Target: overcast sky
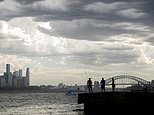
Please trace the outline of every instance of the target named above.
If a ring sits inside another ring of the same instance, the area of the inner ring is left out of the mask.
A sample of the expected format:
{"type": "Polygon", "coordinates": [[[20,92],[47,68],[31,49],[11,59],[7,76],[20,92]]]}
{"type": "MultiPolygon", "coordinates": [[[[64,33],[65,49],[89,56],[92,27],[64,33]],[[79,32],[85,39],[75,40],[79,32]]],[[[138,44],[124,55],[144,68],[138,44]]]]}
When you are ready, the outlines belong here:
{"type": "Polygon", "coordinates": [[[96,80],[101,80],[102,77],[108,78],[115,75],[126,74],[140,76],[147,80],[152,80],[154,73],[154,6],[154,0],[0,0],[0,71],[2,75],[5,70],[5,66],[6,62],[11,64],[12,71],[19,69],[25,69],[29,67],[31,71],[31,85],[38,85],[45,84],[56,85],[62,82],[66,84],[84,84],[90,76],[94,82],[96,80]]]}

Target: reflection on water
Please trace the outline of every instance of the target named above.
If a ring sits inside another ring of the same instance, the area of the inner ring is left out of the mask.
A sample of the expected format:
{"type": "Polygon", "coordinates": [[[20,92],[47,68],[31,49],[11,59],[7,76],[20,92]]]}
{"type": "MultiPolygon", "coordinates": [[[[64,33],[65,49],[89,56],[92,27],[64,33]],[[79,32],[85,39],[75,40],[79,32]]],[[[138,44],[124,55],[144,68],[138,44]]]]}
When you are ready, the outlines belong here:
{"type": "Polygon", "coordinates": [[[0,115],[38,115],[83,115],[83,112],[81,111],[73,111],[83,109],[83,105],[78,105],[76,101],[77,101],[77,96],[66,96],[65,94],[61,93],[0,93],[0,115]]]}

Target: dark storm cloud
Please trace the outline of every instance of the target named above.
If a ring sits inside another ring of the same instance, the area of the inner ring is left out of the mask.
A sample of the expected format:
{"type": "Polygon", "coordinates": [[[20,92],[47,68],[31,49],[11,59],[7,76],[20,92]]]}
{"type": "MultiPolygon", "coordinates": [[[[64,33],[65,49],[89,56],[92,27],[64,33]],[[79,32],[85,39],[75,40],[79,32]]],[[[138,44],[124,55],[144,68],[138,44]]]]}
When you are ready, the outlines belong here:
{"type": "Polygon", "coordinates": [[[139,34],[144,32],[151,31],[149,27],[150,26],[145,26],[141,24],[133,23],[116,23],[108,21],[103,21],[84,19],[78,19],[80,20],[66,21],[51,21],[50,24],[53,29],[52,31],[47,29],[41,28],[39,26],[39,30],[44,33],[54,36],[60,36],[60,35],[67,38],[68,36],[68,38],[86,40],[96,41],[109,40],[110,36],[125,34],[130,34],[134,35],[135,34],[139,34]],[[62,25],[64,26],[61,26],[62,25]]]}
{"type": "Polygon", "coordinates": [[[11,7],[16,5],[18,6],[15,6],[16,10],[9,9],[7,8],[0,8],[1,12],[2,12],[0,18],[1,19],[11,19],[15,17],[24,17],[28,16],[35,17],[35,20],[40,21],[60,20],[66,20],[85,19],[103,20],[107,20],[113,22],[120,22],[124,21],[139,22],[147,22],[145,21],[150,19],[145,17],[144,18],[144,13],[149,13],[150,18],[153,18],[152,11],[153,7],[148,7],[153,5],[150,5],[154,2],[150,0],[139,0],[141,1],[135,0],[130,0],[132,1],[126,0],[116,0],[118,1],[112,0],[104,0],[102,1],[98,0],[92,1],[94,0],[76,0],[71,3],[68,3],[72,1],[68,0],[65,0],[62,4],[62,5],[56,7],[54,2],[50,1],[47,5],[43,5],[43,1],[45,3],[46,0],[42,1],[43,0],[14,0],[12,1],[17,2],[16,4],[12,2],[8,5],[13,5],[11,6],[7,6],[8,2],[2,6],[7,5],[4,7],[11,7]],[[122,13],[119,12],[123,12],[123,15],[124,13],[129,11],[132,13],[128,13],[131,15],[137,16],[135,14],[139,13],[141,15],[137,15],[142,18],[138,19],[133,19],[129,18],[129,15],[127,19],[127,15],[122,16],[122,13]],[[101,12],[102,11],[106,10],[106,13],[94,12],[90,10],[94,10],[95,7],[91,9],[87,10],[85,10],[88,5],[96,5],[96,9],[95,10],[96,12],[99,8],[101,12]],[[49,5],[53,3],[54,8],[51,8],[53,7],[49,5]],[[101,7],[97,7],[98,3],[103,5],[98,5],[101,7]],[[113,6],[115,8],[112,10],[113,6]]]}
{"type": "Polygon", "coordinates": [[[43,29],[45,28],[37,28],[42,32],[51,35],[56,36],[60,36],[68,38],[85,40],[100,41],[108,39],[111,36],[123,34],[133,34],[141,35],[139,34],[145,31],[141,29],[136,29],[136,28],[133,24],[140,23],[144,28],[144,25],[153,26],[153,22],[148,20],[153,19],[153,9],[152,5],[150,5],[154,3],[152,0],[139,0],[141,1],[135,0],[102,0],[104,1],[98,0],[73,0],[75,1],[67,0],[62,0],[58,1],[54,0],[14,0],[11,3],[9,0],[5,0],[3,5],[7,5],[7,2],[11,4],[10,8],[0,7],[1,19],[11,19],[15,17],[34,17],[35,21],[49,21],[51,26],[54,31],[43,29]],[[125,24],[119,26],[115,26],[116,23],[123,23],[125,22],[131,23],[133,25],[125,24]]]}
{"type": "Polygon", "coordinates": [[[68,36],[68,38],[84,40],[90,40],[95,41],[108,39],[106,37],[111,35],[118,34],[122,33],[124,31],[119,31],[119,28],[118,30],[111,27],[107,24],[105,24],[99,25],[100,22],[97,23],[97,20],[95,23],[95,21],[83,19],[83,20],[66,21],[60,21],[52,22],[49,24],[53,27],[53,31],[42,28],[39,27],[39,30],[44,33],[55,36],[62,36],[67,38],[68,36]],[[110,31],[110,33],[107,32],[110,31]],[[62,25],[64,26],[61,26],[62,25]]]}
{"type": "Polygon", "coordinates": [[[14,0],[17,2],[23,5],[31,4],[35,2],[44,1],[42,0],[14,0]]]}
{"type": "MultiPolygon", "coordinates": [[[[149,1],[142,0],[140,1],[136,0],[132,0],[131,2],[128,0],[120,0],[116,1],[112,0],[106,0],[102,1],[96,0],[97,1],[89,0],[90,1],[84,0],[86,1],[80,1],[80,3],[76,4],[70,5],[67,11],[63,12],[59,11],[50,12],[49,14],[48,10],[43,17],[38,15],[35,19],[37,21],[51,21],[51,26],[53,27],[54,31],[45,30],[40,28],[40,31],[46,33],[50,35],[55,35],[62,36],[68,38],[85,40],[100,41],[108,39],[111,36],[122,34],[126,34],[139,35],[148,30],[138,29],[144,27],[144,25],[149,26],[149,27],[153,26],[153,22],[148,18],[154,19],[153,18],[152,12],[147,12],[149,11],[144,9],[149,9],[148,7],[150,3],[154,3],[153,2],[149,0],[149,1]],[[132,24],[130,28],[130,25],[113,26],[111,26],[117,23],[123,23],[125,22],[132,23],[132,24]],[[132,26],[133,24],[138,24],[142,26],[138,27],[132,26]],[[108,26],[104,26],[107,22],[108,26]],[[93,21],[88,21],[91,20],[93,21]]],[[[150,7],[151,11],[154,8],[150,7]]]]}
{"type": "MultiPolygon", "coordinates": [[[[20,4],[20,6],[18,5],[19,10],[16,16],[29,16],[38,17],[35,19],[40,20],[51,20],[55,19],[64,20],[68,20],[84,18],[95,19],[103,19],[116,20],[120,20],[124,19],[121,17],[120,19],[115,13],[114,15],[114,11],[110,12],[105,13],[107,14],[102,14],[102,15],[95,12],[89,12],[84,10],[84,8],[88,5],[90,5],[98,3],[102,3],[108,5],[112,4],[117,6],[119,6],[114,10],[116,11],[118,9],[122,9],[120,10],[131,8],[140,8],[141,5],[142,7],[141,1],[138,2],[137,0],[132,2],[128,2],[127,0],[120,0],[116,1],[112,0],[104,0],[102,1],[98,0],[92,1],[94,0],[76,0],[72,2],[73,1],[67,0],[61,0],[64,1],[63,4],[65,3],[69,3],[70,1],[70,4],[65,7],[67,7],[67,11],[64,12],[60,10],[60,8],[49,10],[49,9],[53,7],[50,7],[50,4],[53,4],[54,7],[54,2],[56,2],[51,0],[48,4],[49,7],[40,7],[40,4],[43,4],[44,1],[40,0],[16,0],[16,2],[20,4]],[[119,5],[117,5],[115,4],[119,3],[119,5]],[[40,3],[41,2],[43,3],[40,3]]],[[[6,18],[16,17],[14,16],[16,15],[11,15],[6,18]]],[[[144,12],[144,9],[141,9],[141,11],[143,10],[144,12]]],[[[104,10],[106,9],[102,9],[102,11],[104,10]]],[[[58,2],[60,2],[59,0],[58,2]]],[[[112,7],[111,5],[110,7],[112,7]]]]}
{"type": "MultiPolygon", "coordinates": [[[[105,14],[100,14],[96,12],[88,11],[87,12],[84,8],[91,3],[93,4],[93,2],[91,2],[81,1],[81,3],[72,5],[69,6],[69,10],[66,12],[60,12],[56,11],[52,12],[53,11],[48,12],[50,11],[40,11],[40,13],[42,12],[42,15],[44,12],[44,16],[43,17],[38,15],[36,19],[37,20],[43,21],[52,20],[67,20],[82,19],[90,19],[105,20],[109,20],[113,21],[112,20],[116,21],[123,20],[123,18],[122,16],[119,20],[119,16],[116,15],[115,12],[108,12],[105,14]]],[[[129,7],[126,5],[130,4],[131,7],[134,4],[130,3],[126,3],[122,2],[124,5],[125,6],[129,7]]],[[[111,5],[110,7],[112,7],[111,5]]],[[[121,7],[123,7],[122,5],[121,7]]],[[[119,5],[120,7],[120,4],[119,5]]]]}
{"type": "MultiPolygon", "coordinates": [[[[110,37],[119,35],[123,34],[127,34],[140,36],[143,32],[152,31],[147,29],[153,27],[153,23],[149,18],[153,19],[153,9],[152,5],[150,5],[154,3],[152,0],[115,0],[87,0],[62,0],[58,1],[54,0],[14,0],[12,1],[6,0],[0,3],[0,4],[4,5],[0,7],[0,12],[1,14],[0,19],[12,19],[16,17],[34,17],[34,21],[45,21],[43,22],[50,21],[50,26],[54,29],[50,30],[40,27],[38,27],[39,31],[46,34],[53,36],[60,36],[71,39],[85,40],[94,41],[111,41],[117,42],[115,41],[121,38],[111,39],[110,37]],[[10,8],[5,6],[10,5],[10,8]]],[[[135,39],[140,39],[139,37],[135,39]]]]}
{"type": "MultiPolygon", "coordinates": [[[[139,2],[135,2],[117,1],[111,2],[113,1],[108,2],[100,1],[80,1],[80,3],[78,4],[74,4],[69,6],[69,10],[67,12],[63,12],[62,14],[59,12],[51,13],[51,15],[48,15],[49,12],[45,12],[45,17],[38,17],[38,20],[49,20],[53,19],[58,20],[69,20],[85,18],[92,19],[109,20],[120,21],[125,19],[125,17],[121,17],[117,16],[116,11],[120,11],[129,9],[130,8],[140,8],[139,6],[143,5],[139,2]],[[100,14],[101,11],[102,12],[103,12],[106,11],[106,13],[100,14]],[[89,9],[86,10],[87,6],[88,7],[89,9]],[[93,7],[91,8],[89,8],[89,7],[93,7]],[[101,10],[98,12],[97,11],[101,10]],[[97,6],[98,4],[98,8],[97,6]]],[[[140,9],[139,11],[141,12],[145,10],[140,9]]],[[[136,11],[138,11],[137,9],[136,11]]]]}

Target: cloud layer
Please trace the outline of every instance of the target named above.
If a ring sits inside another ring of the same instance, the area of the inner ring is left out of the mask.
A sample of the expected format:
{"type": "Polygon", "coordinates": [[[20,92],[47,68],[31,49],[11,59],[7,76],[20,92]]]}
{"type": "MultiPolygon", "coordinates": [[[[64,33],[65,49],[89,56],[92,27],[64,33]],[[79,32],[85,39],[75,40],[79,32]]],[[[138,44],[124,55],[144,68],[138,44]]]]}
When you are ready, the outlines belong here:
{"type": "MultiPolygon", "coordinates": [[[[83,83],[85,78],[84,72],[84,68],[87,68],[87,71],[102,73],[102,69],[108,74],[111,70],[113,73],[118,71],[123,72],[129,71],[130,73],[134,71],[140,72],[145,76],[150,72],[153,67],[154,49],[154,42],[153,37],[154,25],[152,20],[154,20],[152,3],[154,4],[153,0],[130,0],[132,1],[125,0],[121,1],[107,0],[57,0],[4,0],[0,2],[0,42],[1,66],[5,63],[11,63],[14,68],[19,67],[21,68],[29,65],[32,70],[32,84],[40,84],[43,78],[45,84],[47,79],[53,80],[56,84],[56,80],[51,77],[58,76],[54,68],[59,69],[59,79],[63,82],[69,83],[69,78],[74,77],[80,80],[78,83],[83,83]],[[22,61],[21,66],[14,60],[22,61]],[[66,71],[67,75],[63,75],[66,71]],[[51,72],[53,76],[50,76],[51,72]],[[2,56],[7,58],[2,58],[2,56]]],[[[148,75],[147,78],[150,79],[151,75],[148,75]]],[[[70,82],[75,83],[75,80],[70,82]]],[[[1,71],[5,71],[2,68],[1,71]]]]}

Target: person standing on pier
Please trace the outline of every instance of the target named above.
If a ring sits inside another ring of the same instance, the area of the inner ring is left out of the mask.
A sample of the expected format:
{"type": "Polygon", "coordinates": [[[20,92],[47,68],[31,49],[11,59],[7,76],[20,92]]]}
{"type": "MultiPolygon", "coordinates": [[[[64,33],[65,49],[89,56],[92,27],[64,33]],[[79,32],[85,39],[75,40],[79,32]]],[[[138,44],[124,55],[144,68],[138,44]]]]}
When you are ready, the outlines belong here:
{"type": "Polygon", "coordinates": [[[115,85],[114,78],[112,78],[112,90],[114,93],[115,89],[115,85]]]}
{"type": "Polygon", "coordinates": [[[91,92],[92,94],[92,81],[90,77],[87,82],[87,86],[90,94],[91,92]]]}
{"type": "Polygon", "coordinates": [[[105,92],[105,81],[103,77],[100,83],[101,85],[101,91],[104,92],[105,92]]]}

